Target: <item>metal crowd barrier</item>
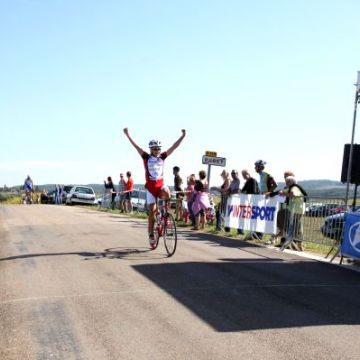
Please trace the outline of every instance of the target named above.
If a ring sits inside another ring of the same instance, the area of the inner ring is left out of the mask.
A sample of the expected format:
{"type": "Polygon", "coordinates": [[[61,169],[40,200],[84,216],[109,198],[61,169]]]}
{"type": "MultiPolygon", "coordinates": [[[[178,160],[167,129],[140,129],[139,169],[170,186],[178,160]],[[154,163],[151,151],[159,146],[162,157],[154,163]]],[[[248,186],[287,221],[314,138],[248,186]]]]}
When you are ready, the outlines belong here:
{"type": "Polygon", "coordinates": [[[278,227],[278,233],[271,238],[285,238],[286,242],[281,249],[285,249],[292,241],[304,241],[331,247],[340,242],[342,234],[345,216],[345,212],[349,211],[349,207],[345,205],[345,199],[341,198],[327,197],[306,197],[304,200],[304,213],[300,214],[292,213],[285,205],[285,209],[280,209],[278,213],[277,223],[278,227]]]}

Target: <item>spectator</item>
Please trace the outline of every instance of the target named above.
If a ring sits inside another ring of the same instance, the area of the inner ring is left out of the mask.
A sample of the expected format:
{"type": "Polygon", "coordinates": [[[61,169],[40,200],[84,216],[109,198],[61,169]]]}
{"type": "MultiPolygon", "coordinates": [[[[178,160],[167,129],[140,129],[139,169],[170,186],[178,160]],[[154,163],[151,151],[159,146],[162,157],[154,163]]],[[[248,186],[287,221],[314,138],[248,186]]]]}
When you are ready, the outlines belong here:
{"type": "MultiPolygon", "coordinates": [[[[242,171],[242,175],[245,181],[245,183],[242,188],[241,193],[245,194],[254,195],[259,194],[259,186],[257,180],[252,177],[247,169],[243,169],[242,171]]],[[[263,233],[259,232],[250,232],[250,237],[261,238],[263,233]]]]}
{"type": "Polygon", "coordinates": [[[41,192],[40,197],[40,203],[43,204],[47,204],[49,200],[49,199],[46,189],[43,189],[43,192],[41,192]]]}
{"type": "Polygon", "coordinates": [[[127,177],[126,185],[125,204],[125,211],[128,212],[132,212],[132,204],[131,200],[132,192],[134,188],[134,182],[132,178],[132,175],[130,171],[127,171],[126,175],[127,177]]]}
{"type": "Polygon", "coordinates": [[[223,180],[223,184],[219,187],[213,187],[212,189],[220,192],[221,196],[220,201],[220,203],[216,212],[216,230],[220,231],[221,230],[222,222],[222,217],[225,213],[227,200],[231,181],[229,173],[224,169],[220,174],[223,180]]]}
{"type": "Polygon", "coordinates": [[[204,191],[205,187],[201,180],[196,180],[195,183],[194,188],[194,192],[195,196],[194,201],[192,205],[192,209],[195,219],[195,226],[191,229],[195,230],[199,230],[199,228],[204,229],[205,225],[205,210],[210,207],[210,203],[208,193],[204,191]]]}
{"type": "Polygon", "coordinates": [[[264,171],[266,163],[266,162],[262,160],[259,160],[255,162],[255,171],[259,174],[260,178],[259,185],[260,190],[260,194],[264,194],[269,192],[273,192],[276,188],[277,184],[273,177],[268,173],[264,171]]]}
{"type": "Polygon", "coordinates": [[[122,212],[126,211],[125,210],[125,202],[126,192],[125,194],[126,188],[126,181],[125,181],[123,173],[120,173],[119,188],[119,210],[122,212]]]}
{"type": "Polygon", "coordinates": [[[55,187],[55,194],[54,192],[55,198],[55,204],[59,204],[61,203],[60,196],[60,185],[56,184],[55,187]]]}
{"type": "Polygon", "coordinates": [[[257,180],[252,177],[247,169],[243,169],[242,171],[242,175],[245,181],[245,183],[242,188],[241,191],[241,193],[246,194],[259,194],[259,186],[257,180]]]}
{"type": "Polygon", "coordinates": [[[228,193],[229,195],[238,194],[240,193],[240,182],[239,175],[237,170],[233,170],[232,169],[231,174],[232,179],[229,186],[228,193]]]}
{"type": "MultiPolygon", "coordinates": [[[[268,242],[268,244],[275,244],[276,240],[280,237],[280,246],[281,246],[285,243],[286,239],[286,228],[289,215],[286,202],[285,203],[281,203],[277,214],[277,232],[274,237],[273,235],[268,242]]],[[[284,172],[284,180],[289,176],[295,176],[293,172],[288,170],[284,172]]],[[[270,196],[273,196],[279,194],[279,191],[275,192],[270,193],[270,196]]],[[[285,193],[288,189],[286,183],[283,189],[285,193]]]]}
{"type": "Polygon", "coordinates": [[[194,214],[192,210],[192,205],[194,201],[194,190],[195,180],[196,182],[195,174],[191,174],[187,179],[186,196],[187,204],[187,208],[189,213],[189,217],[191,222],[191,224],[194,228],[195,224],[195,219],[194,214]]]}
{"type": "Polygon", "coordinates": [[[184,197],[184,195],[182,187],[183,181],[179,173],[180,172],[180,168],[178,166],[174,166],[173,168],[174,182],[174,190],[176,193],[176,199],[175,220],[177,221],[183,218],[182,202],[184,197]]]}
{"type": "Polygon", "coordinates": [[[65,195],[64,191],[64,187],[63,185],[59,185],[58,192],[59,190],[58,199],[58,204],[62,204],[63,202],[63,198],[65,195]]]}
{"type": "MultiPolygon", "coordinates": [[[[255,170],[259,175],[260,178],[259,185],[260,194],[266,194],[275,190],[277,186],[277,184],[272,176],[268,173],[264,171],[266,163],[265,161],[261,160],[257,160],[254,165],[255,165],[255,170]]],[[[262,238],[263,234],[259,232],[255,232],[256,236],[260,239],[262,238]]]]}
{"type": "MultiPolygon", "coordinates": [[[[237,170],[233,169],[231,172],[231,175],[232,179],[229,186],[228,193],[229,196],[240,193],[240,182],[239,175],[237,170]]],[[[242,234],[244,233],[243,230],[238,228],[237,231],[238,234],[242,234]]],[[[225,227],[225,231],[229,232],[230,230],[230,228],[229,227],[225,227]]]]}
{"type": "Polygon", "coordinates": [[[114,209],[115,199],[116,194],[116,190],[112,180],[111,176],[108,176],[107,179],[107,181],[104,180],[105,191],[110,195],[111,203],[111,208],[114,209]]]}
{"type": "Polygon", "coordinates": [[[199,173],[199,178],[202,183],[204,187],[204,192],[209,192],[209,187],[207,179],[207,174],[205,170],[200,170],[199,173]]]}
{"type": "Polygon", "coordinates": [[[303,237],[303,215],[305,211],[305,197],[307,194],[305,190],[301,186],[297,184],[296,178],[293,176],[287,176],[285,179],[287,189],[279,191],[279,194],[287,197],[287,202],[286,200],[288,214],[287,219],[286,227],[287,231],[287,242],[289,245],[293,243],[295,244],[295,250],[303,251],[302,243],[303,237]]]}

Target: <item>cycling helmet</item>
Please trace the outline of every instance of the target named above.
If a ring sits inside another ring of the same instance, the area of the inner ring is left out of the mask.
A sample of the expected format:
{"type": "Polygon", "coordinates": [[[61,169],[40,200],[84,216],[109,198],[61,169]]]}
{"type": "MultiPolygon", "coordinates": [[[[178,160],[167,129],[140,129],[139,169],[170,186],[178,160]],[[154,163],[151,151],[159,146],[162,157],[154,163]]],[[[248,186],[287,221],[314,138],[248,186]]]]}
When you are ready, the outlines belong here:
{"type": "Polygon", "coordinates": [[[257,160],[254,165],[257,166],[265,167],[266,162],[262,160],[257,160]]]}
{"type": "Polygon", "coordinates": [[[157,140],[151,140],[149,143],[149,148],[160,147],[161,147],[161,142],[157,140]]]}

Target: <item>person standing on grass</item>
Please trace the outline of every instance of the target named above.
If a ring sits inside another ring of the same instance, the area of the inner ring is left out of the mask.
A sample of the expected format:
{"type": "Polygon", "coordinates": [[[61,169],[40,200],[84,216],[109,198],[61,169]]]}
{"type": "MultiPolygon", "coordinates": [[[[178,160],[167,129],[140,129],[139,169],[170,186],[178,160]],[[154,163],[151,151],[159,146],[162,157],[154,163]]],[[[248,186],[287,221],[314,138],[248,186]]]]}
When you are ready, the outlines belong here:
{"type": "MultiPolygon", "coordinates": [[[[266,194],[275,190],[277,186],[277,184],[273,177],[269,173],[264,170],[265,168],[266,162],[262,160],[257,160],[254,164],[255,168],[255,170],[259,175],[259,186],[260,194],[266,194]]],[[[256,232],[258,239],[262,239],[263,234],[259,232],[256,232]]]]}
{"type": "Polygon", "coordinates": [[[181,220],[183,216],[182,203],[184,195],[182,186],[183,182],[183,181],[179,173],[180,173],[180,169],[178,166],[174,166],[173,168],[174,182],[174,190],[176,193],[176,201],[175,220],[177,221],[181,220]]]}
{"type": "Polygon", "coordinates": [[[107,179],[107,181],[104,180],[104,182],[105,190],[109,193],[111,201],[111,208],[114,209],[114,208],[116,193],[115,187],[112,180],[111,176],[108,176],[107,179]]]}
{"type": "Polygon", "coordinates": [[[132,207],[131,198],[134,187],[134,182],[132,178],[132,175],[130,171],[127,171],[126,175],[127,177],[126,185],[125,202],[125,211],[128,212],[132,212],[132,207]]]}
{"type": "Polygon", "coordinates": [[[186,193],[187,207],[188,211],[190,220],[191,220],[191,224],[194,228],[195,224],[195,219],[194,214],[192,210],[192,205],[194,201],[194,187],[196,179],[195,174],[191,174],[187,179],[187,185],[185,195],[186,193]]]}
{"type": "Polygon", "coordinates": [[[195,226],[191,229],[193,230],[197,230],[206,228],[205,227],[205,212],[211,205],[209,199],[208,193],[204,191],[205,189],[203,184],[200,180],[196,180],[195,182],[194,189],[194,195],[195,195],[193,204],[192,205],[192,210],[194,215],[195,221],[195,226]]]}
{"type": "Polygon", "coordinates": [[[125,197],[126,183],[123,173],[120,173],[119,188],[119,210],[122,212],[126,211],[125,210],[125,197]]]}

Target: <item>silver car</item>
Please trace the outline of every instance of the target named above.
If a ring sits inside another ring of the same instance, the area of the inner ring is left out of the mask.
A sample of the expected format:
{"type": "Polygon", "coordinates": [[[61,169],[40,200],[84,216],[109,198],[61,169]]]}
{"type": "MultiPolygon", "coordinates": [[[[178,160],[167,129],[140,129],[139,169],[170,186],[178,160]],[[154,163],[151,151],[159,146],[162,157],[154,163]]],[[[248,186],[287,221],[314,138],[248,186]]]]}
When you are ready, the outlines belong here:
{"type": "Polygon", "coordinates": [[[92,187],[87,186],[77,185],[78,186],[73,186],[67,195],[66,201],[66,205],[79,204],[95,205],[95,199],[96,198],[95,193],[92,187]]]}

